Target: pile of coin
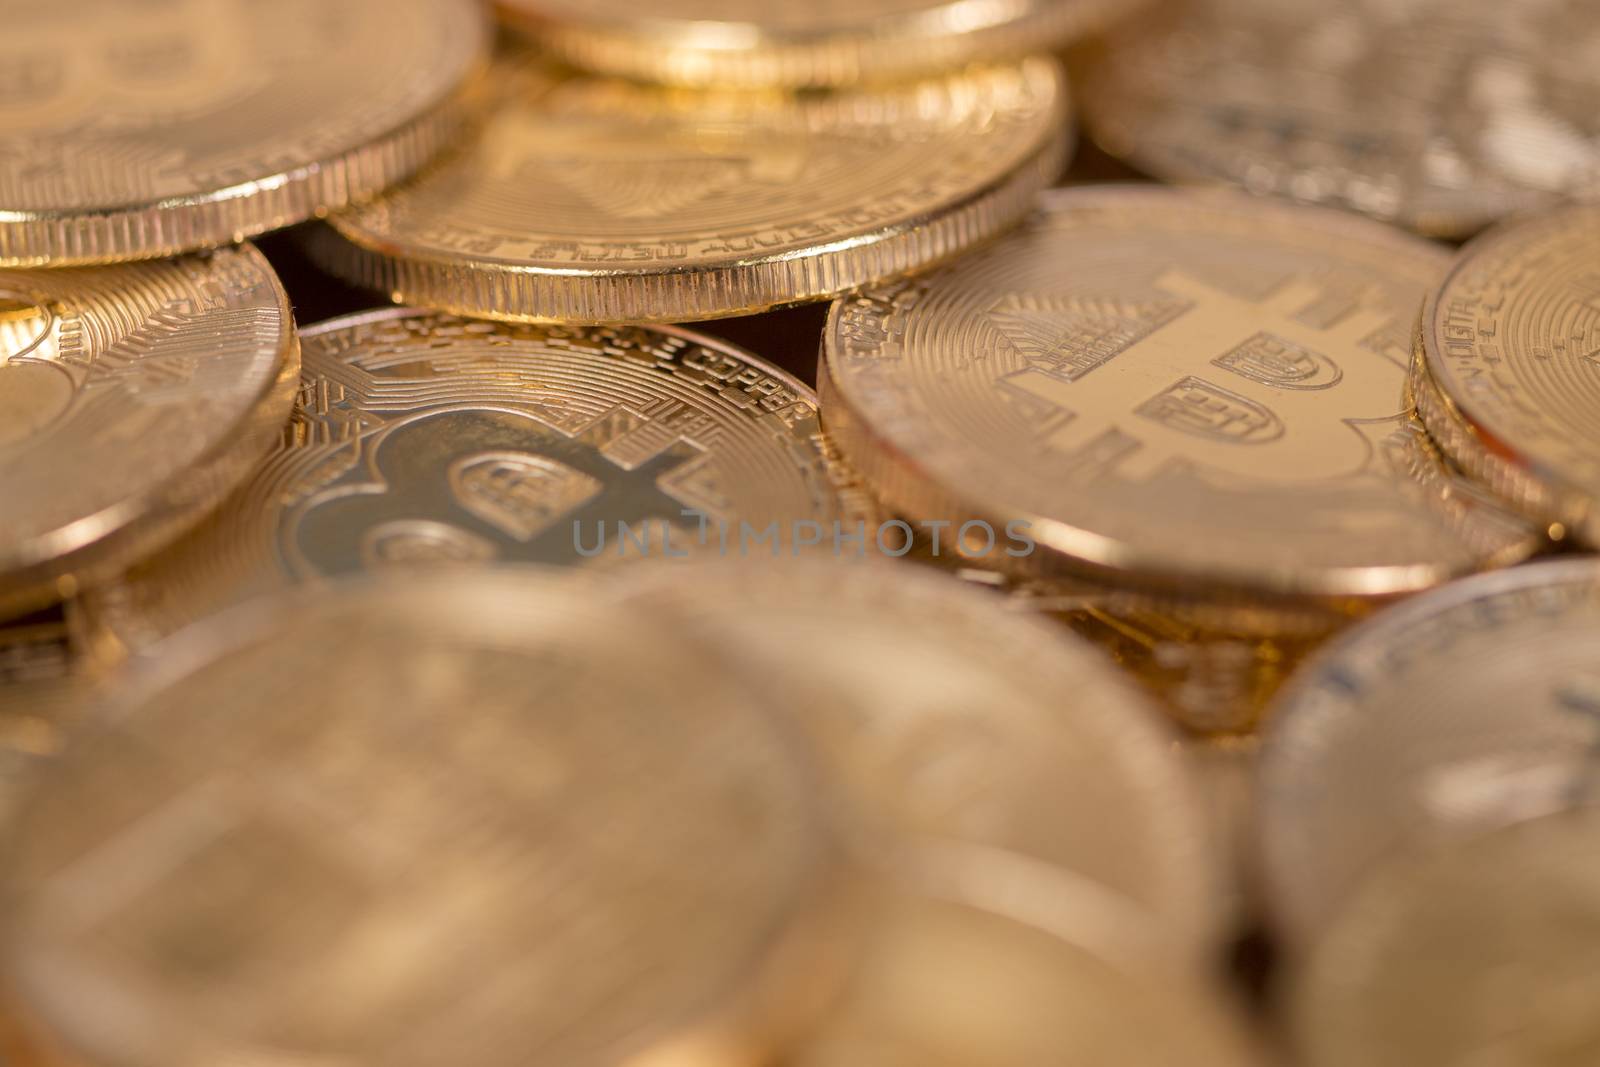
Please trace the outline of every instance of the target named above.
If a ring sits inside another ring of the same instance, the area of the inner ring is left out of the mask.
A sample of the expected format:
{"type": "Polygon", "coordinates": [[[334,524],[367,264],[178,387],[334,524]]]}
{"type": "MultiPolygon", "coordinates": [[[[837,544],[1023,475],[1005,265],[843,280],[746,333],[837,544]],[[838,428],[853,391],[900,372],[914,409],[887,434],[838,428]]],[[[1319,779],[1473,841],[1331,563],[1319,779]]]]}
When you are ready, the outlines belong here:
{"type": "Polygon", "coordinates": [[[0,831],[0,1050],[23,1067],[321,1060],[837,1067],[1076,1063],[1144,1065],[1564,1063],[1600,1060],[1592,961],[1600,947],[1600,563],[1600,397],[1600,208],[1577,203],[1600,188],[1600,13],[1574,0],[1320,4],[1271,0],[657,0],[150,2],[0,0],[17,59],[0,76],[0,831]],[[1275,961],[1222,973],[1241,929],[1276,948],[1275,961]]]}

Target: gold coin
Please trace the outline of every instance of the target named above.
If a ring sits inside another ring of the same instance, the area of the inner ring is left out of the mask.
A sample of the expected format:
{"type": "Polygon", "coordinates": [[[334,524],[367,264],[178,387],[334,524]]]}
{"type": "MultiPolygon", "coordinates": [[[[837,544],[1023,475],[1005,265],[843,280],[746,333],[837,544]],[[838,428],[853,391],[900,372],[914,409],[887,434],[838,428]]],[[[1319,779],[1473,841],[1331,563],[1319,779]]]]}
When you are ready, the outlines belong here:
{"type": "Polygon", "coordinates": [[[1087,877],[1139,904],[1165,930],[1187,945],[1211,948],[1219,932],[1219,878],[1196,799],[1156,710],[1090,650],[1048,623],[1009,612],[1002,600],[905,564],[754,560],[744,563],[668,568],[624,586],[629,598],[721,648],[740,650],[726,669],[754,671],[798,721],[844,801],[851,822],[873,841],[864,851],[893,867],[899,863],[896,842],[971,844],[1014,854],[1087,877]]]}
{"type": "Polygon", "coordinates": [[[805,955],[822,942],[835,865],[810,774],[778,724],[702,650],[641,614],[597,607],[584,591],[534,573],[467,571],[268,601],[176,639],[146,674],[131,679],[95,726],[80,733],[19,801],[5,873],[3,977],[31,1030],[70,1061],[112,1067],[288,1061],[380,1064],[729,1062],[744,1040],[763,1040],[782,988],[815,976],[776,968],[791,947],[805,955]]]}
{"type": "Polygon", "coordinates": [[[332,4],[317,0],[170,0],[156,4],[85,0],[40,5],[29,0],[0,0],[0,24],[7,26],[7,69],[0,81],[0,265],[67,265],[150,258],[231,242],[365,199],[414,171],[456,136],[465,117],[458,91],[480,63],[489,43],[485,20],[472,0],[344,0],[332,4]]]}
{"type": "Polygon", "coordinates": [[[161,263],[50,272],[0,271],[0,509],[0,617],[31,610],[107,580],[197,522],[267,452],[288,415],[298,360],[288,299],[264,257],[249,246],[161,263]]]}
{"type": "Polygon", "coordinates": [[[1302,945],[1324,928],[1359,884],[1387,858],[1533,816],[1600,800],[1600,563],[1574,560],[1538,564],[1466,580],[1398,607],[1353,630],[1300,672],[1278,702],[1262,759],[1260,850],[1274,914],[1281,931],[1302,945]]]}
{"type": "Polygon", "coordinates": [[[1318,949],[1294,996],[1297,1038],[1310,1067],[1414,1067],[1419,1064],[1530,1065],[1576,1067],[1600,1061],[1600,968],[1600,821],[1593,812],[1549,817],[1495,833],[1464,846],[1408,859],[1364,892],[1318,949]]]}
{"type": "Polygon", "coordinates": [[[498,319],[598,322],[687,320],[736,315],[824,297],[946,259],[1015,223],[1063,165],[1067,142],[1065,80],[1056,61],[1039,58],[893,87],[814,94],[673,91],[603,78],[559,75],[509,56],[498,72],[504,92],[481,137],[460,155],[367,207],[332,220],[343,240],[324,230],[312,243],[313,252],[333,271],[403,302],[498,319]]]}
{"type": "Polygon", "coordinates": [[[1398,6],[1373,2],[1329,6],[1316,0],[1195,0],[1129,25],[1111,37],[1085,77],[1085,118],[1101,145],[1160,178],[1187,181],[1224,181],[1256,192],[1349,208],[1439,236],[1464,237],[1503,217],[1548,206],[1571,194],[1600,192],[1600,120],[1593,106],[1600,82],[1593,56],[1600,43],[1600,11],[1587,0],[1546,0],[1512,6],[1495,0],[1418,0],[1398,6]]]}
{"type": "Polygon", "coordinates": [[[122,583],[86,604],[96,638],[136,649],[226,605],[291,584],[356,572],[492,561],[595,567],[694,554],[785,554],[873,520],[873,504],[824,453],[814,394],[797,381],[738,348],[673,327],[507,326],[418,311],[390,310],[328,322],[303,333],[304,371],[291,428],[263,466],[187,539],[136,568],[122,583]]]}
{"type": "Polygon", "coordinates": [[[1600,548],[1600,366],[1600,277],[1592,267],[1593,246],[1600,238],[1600,208],[1574,208],[1496,231],[1469,246],[1425,309],[1420,344],[1418,403],[1429,427],[1463,467],[1486,480],[1524,509],[1600,548]]]}
{"type": "Polygon", "coordinates": [[[920,520],[979,522],[1035,544],[1001,563],[1035,575],[1088,575],[1111,584],[1240,601],[1265,598],[1331,607],[1425,589],[1459,573],[1526,556],[1540,544],[1537,534],[1444,464],[1409,411],[1405,391],[1416,308],[1448,264],[1436,246],[1347,216],[1236,196],[1132,187],[1052,190],[1020,232],[927,276],[840,299],[833,307],[825,338],[823,400],[829,432],[890,508],[920,520]]]}
{"type": "Polygon", "coordinates": [[[658,0],[645,10],[628,0],[500,0],[503,14],[535,35],[540,46],[573,65],[630,78],[694,86],[819,87],[901,79],[937,73],[978,61],[989,61],[1051,51],[1143,6],[1143,0],[811,0],[804,4],[762,4],[746,0],[658,0]]]}
{"type": "Polygon", "coordinates": [[[1120,1067],[1237,1067],[1258,1062],[1236,1016],[1208,992],[1184,979],[1108,961],[1055,930],[955,900],[909,894],[884,907],[871,926],[858,968],[838,1005],[817,1031],[781,1061],[790,1067],[1035,1067],[1045,1064],[1114,1064],[1120,1067]]]}

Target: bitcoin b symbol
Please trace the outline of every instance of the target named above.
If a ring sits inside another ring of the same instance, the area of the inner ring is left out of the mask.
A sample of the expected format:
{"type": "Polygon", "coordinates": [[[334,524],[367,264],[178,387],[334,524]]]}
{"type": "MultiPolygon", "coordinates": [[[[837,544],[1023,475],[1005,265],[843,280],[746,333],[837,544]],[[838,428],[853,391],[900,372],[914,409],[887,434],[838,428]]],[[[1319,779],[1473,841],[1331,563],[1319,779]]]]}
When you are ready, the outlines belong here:
{"type": "Polygon", "coordinates": [[[0,447],[27,440],[64,414],[70,406],[75,393],[74,379],[69,371],[54,359],[58,320],[48,301],[0,289],[0,447]]]}

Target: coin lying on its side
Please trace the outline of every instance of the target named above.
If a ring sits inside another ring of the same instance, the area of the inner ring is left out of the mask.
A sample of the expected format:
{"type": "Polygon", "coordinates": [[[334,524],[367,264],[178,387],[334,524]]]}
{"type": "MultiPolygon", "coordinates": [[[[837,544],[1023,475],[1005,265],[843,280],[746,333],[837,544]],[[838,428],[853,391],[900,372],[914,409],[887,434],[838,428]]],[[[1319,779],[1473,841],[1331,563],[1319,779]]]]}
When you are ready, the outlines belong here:
{"type": "Polygon", "coordinates": [[[596,606],[583,584],[505,569],[352,584],[273,598],[176,637],[32,783],[18,802],[3,877],[6,901],[0,971],[25,1034],[70,1061],[116,1067],[286,1061],[412,1065],[679,1062],[713,1065],[753,1063],[752,1047],[780,1038],[825,976],[844,898],[835,848],[803,752],[762,708],[764,694],[737,686],[708,653],[642,614],[596,606]]]}
{"type": "Polygon", "coordinates": [[[242,479],[280,433],[291,407],[298,356],[288,299],[264,257],[247,246],[165,262],[45,272],[0,271],[0,618],[33,610],[113,578],[136,560],[167,543],[197,521],[242,479]]]}
{"type": "Polygon", "coordinates": [[[1413,378],[1418,408],[1437,441],[1462,466],[1525,511],[1592,546],[1600,547],[1600,278],[1593,265],[1593,250],[1600,237],[1600,208],[1570,208],[1496,230],[1469,245],[1424,311],[1413,378]]]}
{"type": "Polygon", "coordinates": [[[1576,560],[1542,563],[1469,579],[1401,605],[1358,627],[1325,651],[1290,684],[1276,707],[1262,760],[1259,845],[1271,908],[1281,932],[1301,947],[1323,929],[1363,880],[1387,858],[1566,808],[1600,804],[1600,562],[1576,560]]]}
{"type": "Polygon", "coordinates": [[[489,38],[482,12],[473,0],[273,0],[173,0],[157,4],[80,0],[0,0],[0,24],[6,27],[7,74],[0,96],[0,266],[62,266],[159,257],[232,242],[366,199],[416,170],[459,134],[469,112],[461,92],[484,60],[489,38]]]}
{"type": "Polygon", "coordinates": [[[220,608],[286,585],[357,572],[465,562],[516,562],[591,567],[694,554],[776,554],[872,523],[875,506],[826,452],[812,391],[781,371],[728,344],[672,327],[509,326],[420,311],[390,310],[326,322],[303,334],[304,374],[290,429],[264,465],[193,533],[85,604],[90,633],[97,642],[136,649],[220,608]]]}
{"type": "Polygon", "coordinates": [[[821,298],[943,261],[1016,223],[1064,163],[1068,141],[1066,79],[1058,63],[1045,57],[975,68],[914,83],[809,95],[666,89],[617,80],[557,73],[516,52],[500,61],[498,101],[480,136],[461,153],[366,207],[337,217],[310,239],[310,251],[331,271],[402,302],[502,320],[589,322],[679,321],[730,316],[821,298]]]}

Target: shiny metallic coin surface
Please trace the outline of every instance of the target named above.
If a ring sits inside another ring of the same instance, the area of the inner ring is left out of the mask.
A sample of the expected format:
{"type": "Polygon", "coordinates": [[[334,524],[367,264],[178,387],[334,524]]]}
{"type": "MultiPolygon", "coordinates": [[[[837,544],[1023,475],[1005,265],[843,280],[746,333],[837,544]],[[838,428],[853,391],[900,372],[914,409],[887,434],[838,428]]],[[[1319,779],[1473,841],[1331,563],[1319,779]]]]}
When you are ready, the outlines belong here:
{"type": "Polygon", "coordinates": [[[1593,269],[1593,249],[1600,240],[1600,208],[1571,208],[1497,230],[1470,245],[1425,309],[1420,340],[1418,404],[1435,436],[1460,464],[1527,511],[1600,548],[1600,294],[1600,278],[1593,269]]]}
{"type": "Polygon", "coordinates": [[[1359,219],[1227,194],[1125,187],[1053,190],[1021,231],[930,275],[840,299],[832,310],[825,338],[823,397],[827,425],[843,451],[893,509],[914,518],[1025,528],[1038,547],[1003,564],[1031,574],[1084,575],[1183,595],[1337,602],[1409,593],[1492,563],[1521,558],[1541,543],[1533,531],[1445,465],[1408,409],[1405,388],[1418,306],[1449,264],[1438,247],[1359,219]]]}
{"type": "Polygon", "coordinates": [[[1017,222],[1038,190],[1055,178],[1066,156],[1066,86],[1059,64],[1043,57],[901,85],[812,95],[669,90],[611,79],[555,74],[511,54],[496,73],[502,85],[496,110],[471,148],[367,207],[338,217],[310,245],[331,270],[407,303],[500,319],[600,322],[689,320],[735,315],[820,298],[942,261],[1017,222]]]}
{"type": "Polygon", "coordinates": [[[1600,817],[1592,812],[1549,817],[1501,831],[1455,849],[1426,852],[1388,870],[1355,901],[1324,941],[1297,985],[1293,1001],[1297,1043],[1309,1067],[1410,1067],[1417,1064],[1491,1064],[1577,1067],[1600,1060],[1600,1018],[1594,1010],[1600,987],[1600,817]]]}
{"type": "Polygon", "coordinates": [[[345,0],[331,5],[320,0],[167,0],[157,3],[75,0],[46,4],[0,1],[0,23],[7,27],[7,72],[0,96],[0,265],[70,265],[157,257],[232,242],[370,197],[430,159],[458,133],[466,116],[458,92],[483,61],[489,37],[481,11],[471,0],[345,0]]]}
{"type": "Polygon", "coordinates": [[[1276,707],[1262,760],[1259,844],[1272,910],[1282,933],[1302,946],[1323,930],[1366,877],[1387,859],[1558,810],[1600,804],[1600,562],[1579,559],[1544,563],[1471,578],[1388,611],[1352,631],[1310,663],[1285,691],[1276,707]]]}
{"type": "Polygon", "coordinates": [[[288,299],[267,262],[253,247],[245,247],[159,263],[45,272],[0,271],[0,617],[19,614],[107,580],[192,525],[233,488],[268,449],[290,413],[298,356],[288,299]]]}
{"type": "Polygon", "coordinates": [[[418,568],[440,563],[507,562],[607,568],[648,557],[790,554],[814,534],[820,542],[874,521],[875,506],[827,455],[811,390],[741,349],[675,328],[509,326],[393,309],[326,323],[305,332],[300,396],[289,429],[265,464],[194,533],[88,604],[93,631],[137,648],[229,604],[282,586],[357,572],[418,568]]]}
{"type": "Polygon", "coordinates": [[[1600,12],[1587,0],[1541,0],[1521,5],[1489,0],[1421,0],[1400,4],[1371,0],[1331,5],[1312,0],[1195,0],[1130,23],[1105,46],[1085,79],[1085,112],[1094,135],[1108,150],[1165,179],[1193,182],[1223,181],[1261,193],[1350,208],[1436,236],[1465,237],[1504,217],[1553,205],[1569,195],[1600,193],[1600,120],[1593,105],[1600,83],[1593,57],[1600,44],[1600,12]]]}
{"type": "Polygon", "coordinates": [[[630,600],[720,648],[740,650],[725,669],[761,677],[802,727],[864,837],[870,857],[899,857],[898,845],[967,843],[1013,854],[1084,876],[1138,904],[1177,943],[1211,948],[1220,928],[1220,882],[1196,796],[1156,710],[1091,649],[1046,622],[1011,613],[1002,599],[909,565],[825,560],[755,560],[659,568],[650,577],[631,576],[630,600]]]}
{"type": "Polygon", "coordinates": [[[1143,0],[815,0],[793,4],[758,3],[753,0],[658,0],[646,7],[623,0],[501,0],[501,11],[531,32],[542,46],[573,65],[625,77],[695,86],[818,87],[899,79],[947,71],[967,64],[1051,51],[1143,6],[1143,0]]]}
{"type": "Polygon", "coordinates": [[[776,720],[761,714],[761,695],[733,686],[707,655],[639,614],[597,608],[584,591],[537,574],[462,572],[268,601],[175,639],[148,672],[122,687],[104,719],[79,734],[18,803],[3,880],[8,903],[1,963],[13,1008],[34,1034],[75,1061],[129,1067],[274,1061],[410,1064],[641,1063],[683,1048],[730,1049],[761,1038],[783,1000],[776,987],[809,972],[773,968],[794,937],[806,951],[821,934],[808,917],[835,870],[812,779],[776,720]]]}

